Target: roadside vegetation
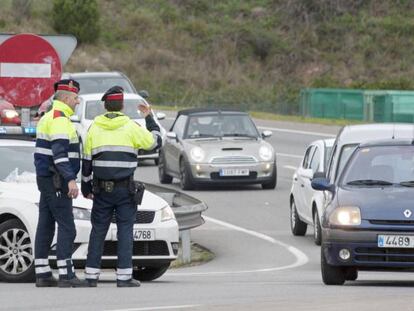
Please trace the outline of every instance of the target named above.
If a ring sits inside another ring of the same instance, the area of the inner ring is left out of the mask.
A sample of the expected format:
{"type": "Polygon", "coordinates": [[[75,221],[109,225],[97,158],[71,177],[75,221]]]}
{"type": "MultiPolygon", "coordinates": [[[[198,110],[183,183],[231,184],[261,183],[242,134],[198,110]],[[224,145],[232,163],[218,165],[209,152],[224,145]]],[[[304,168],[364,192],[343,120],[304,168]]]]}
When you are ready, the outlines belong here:
{"type": "Polygon", "coordinates": [[[131,78],[138,89],[148,89],[153,103],[176,106],[222,106],[284,114],[298,114],[298,91],[304,87],[326,87],[382,89],[414,89],[414,58],[412,37],[414,33],[414,2],[405,0],[392,1],[360,0],[289,0],[121,0],[117,1],[101,0],[86,1],[78,0],[0,0],[0,32],[9,33],[29,32],[46,34],[59,33],[76,33],[80,43],[64,71],[120,70],[131,78]],[[75,14],[76,19],[65,18],[64,12],[75,14]],[[84,21],[73,28],[74,21],[84,21]],[[79,9],[83,5],[88,8],[79,9]]]}

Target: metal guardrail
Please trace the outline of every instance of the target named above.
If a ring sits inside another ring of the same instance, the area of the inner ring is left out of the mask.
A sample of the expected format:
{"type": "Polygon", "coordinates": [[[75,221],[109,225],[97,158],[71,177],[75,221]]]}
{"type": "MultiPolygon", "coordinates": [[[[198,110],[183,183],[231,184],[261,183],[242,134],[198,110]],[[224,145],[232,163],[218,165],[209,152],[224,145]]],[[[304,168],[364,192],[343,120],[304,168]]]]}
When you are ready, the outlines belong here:
{"type": "Polygon", "coordinates": [[[179,226],[179,230],[182,231],[192,229],[205,223],[202,217],[202,213],[208,208],[205,203],[193,197],[179,191],[165,187],[153,184],[145,183],[146,190],[147,190],[159,196],[165,200],[172,208],[174,212],[179,226]]]}
{"type": "Polygon", "coordinates": [[[179,226],[182,251],[182,253],[178,255],[183,263],[187,263],[191,262],[191,235],[190,230],[205,223],[202,214],[208,208],[205,203],[193,197],[179,191],[165,187],[148,183],[144,183],[147,190],[163,198],[172,208],[176,217],[179,226]]]}

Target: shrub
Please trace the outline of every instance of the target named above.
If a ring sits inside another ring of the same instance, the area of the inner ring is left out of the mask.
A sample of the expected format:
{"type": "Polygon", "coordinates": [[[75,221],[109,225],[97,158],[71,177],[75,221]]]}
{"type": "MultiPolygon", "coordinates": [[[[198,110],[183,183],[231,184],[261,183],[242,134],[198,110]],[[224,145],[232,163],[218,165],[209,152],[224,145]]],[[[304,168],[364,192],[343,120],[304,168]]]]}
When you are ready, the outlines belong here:
{"type": "Polygon", "coordinates": [[[82,0],[54,0],[53,5],[53,26],[56,31],[60,33],[66,33],[75,35],[80,43],[94,43],[99,37],[100,28],[99,23],[99,14],[97,2],[96,0],[90,0],[86,1],[82,0]]]}

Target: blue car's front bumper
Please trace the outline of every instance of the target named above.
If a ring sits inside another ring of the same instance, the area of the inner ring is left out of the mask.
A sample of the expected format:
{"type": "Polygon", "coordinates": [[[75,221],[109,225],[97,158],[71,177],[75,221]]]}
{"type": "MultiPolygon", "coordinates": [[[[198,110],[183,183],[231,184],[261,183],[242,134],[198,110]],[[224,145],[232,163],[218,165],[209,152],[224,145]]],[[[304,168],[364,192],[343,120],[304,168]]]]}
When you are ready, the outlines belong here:
{"type": "Polygon", "coordinates": [[[374,230],[372,227],[367,230],[359,230],[323,229],[323,237],[322,250],[328,264],[334,266],[348,266],[357,267],[361,269],[376,270],[383,270],[414,269],[414,248],[386,248],[378,247],[378,235],[382,234],[389,235],[414,235],[413,228],[403,228],[406,230],[395,230],[396,228],[389,230],[374,230]],[[347,261],[340,258],[339,253],[343,249],[348,249],[351,255],[347,261]]]}

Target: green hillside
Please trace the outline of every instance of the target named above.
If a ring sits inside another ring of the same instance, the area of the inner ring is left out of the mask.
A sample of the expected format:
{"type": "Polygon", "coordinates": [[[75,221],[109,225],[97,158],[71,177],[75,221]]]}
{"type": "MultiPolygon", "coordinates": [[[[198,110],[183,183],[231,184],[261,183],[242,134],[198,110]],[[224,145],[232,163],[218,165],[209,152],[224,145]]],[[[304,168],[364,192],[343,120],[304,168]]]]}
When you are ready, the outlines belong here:
{"type": "MultiPolygon", "coordinates": [[[[146,89],[150,92],[152,101],[159,104],[192,106],[221,105],[283,113],[296,113],[298,93],[302,87],[325,87],[413,89],[413,69],[414,1],[394,0],[255,0],[147,0],[98,0],[100,30],[94,44],[80,44],[66,67],[65,71],[119,70],[125,72],[139,89],[146,89]]],[[[0,32],[15,32],[54,33],[52,14],[53,1],[39,0],[0,0],[0,32]]]]}

